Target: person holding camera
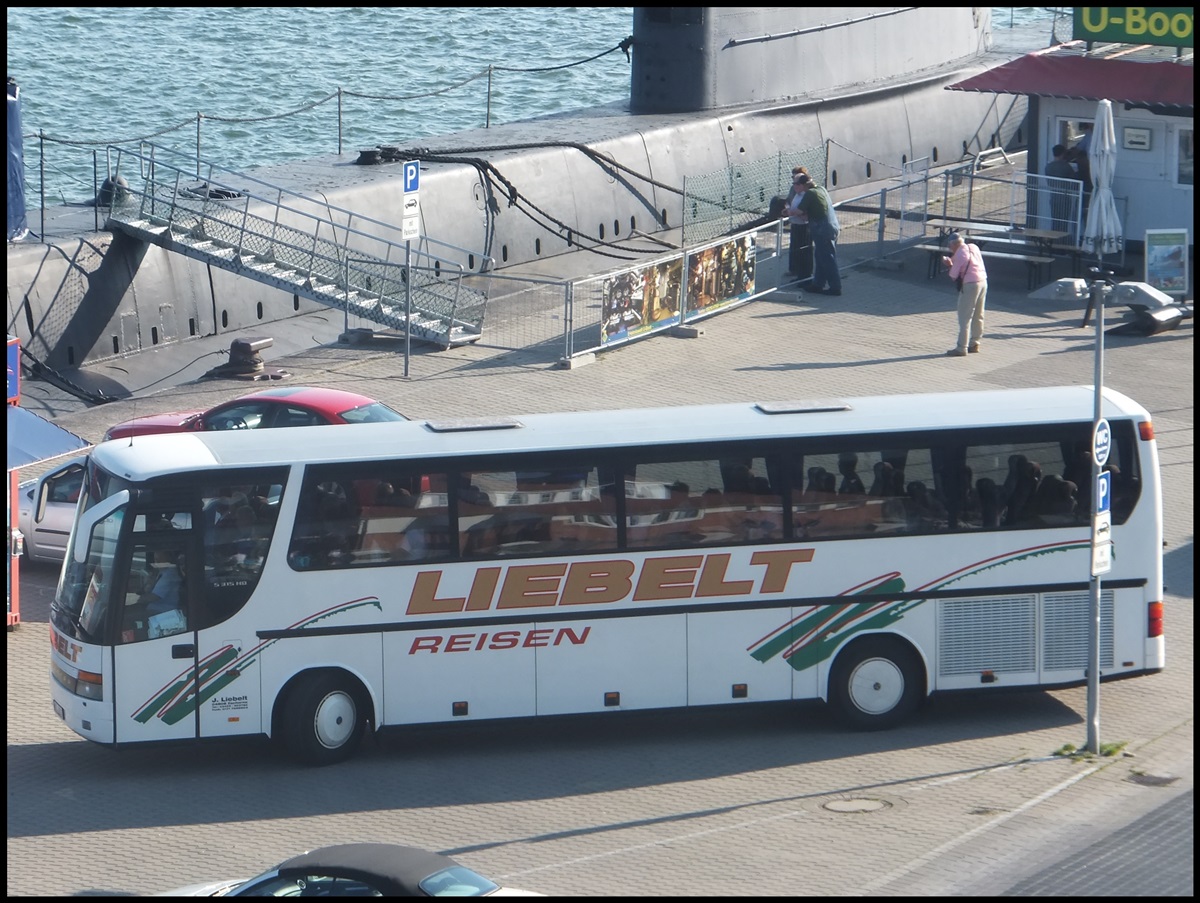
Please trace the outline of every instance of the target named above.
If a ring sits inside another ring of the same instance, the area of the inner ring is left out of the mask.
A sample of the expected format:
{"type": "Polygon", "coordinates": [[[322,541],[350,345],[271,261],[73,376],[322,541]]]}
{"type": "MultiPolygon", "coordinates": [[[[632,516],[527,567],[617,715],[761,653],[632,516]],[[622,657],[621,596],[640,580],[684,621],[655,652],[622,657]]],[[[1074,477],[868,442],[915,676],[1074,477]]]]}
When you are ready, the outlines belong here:
{"type": "Polygon", "coordinates": [[[951,254],[942,258],[943,265],[958,287],[957,317],[958,321],[958,339],[955,347],[945,353],[949,356],[959,357],[979,352],[984,326],[987,285],[987,275],[981,252],[977,245],[967,243],[958,232],[952,232],[948,237],[948,248],[951,254]]]}

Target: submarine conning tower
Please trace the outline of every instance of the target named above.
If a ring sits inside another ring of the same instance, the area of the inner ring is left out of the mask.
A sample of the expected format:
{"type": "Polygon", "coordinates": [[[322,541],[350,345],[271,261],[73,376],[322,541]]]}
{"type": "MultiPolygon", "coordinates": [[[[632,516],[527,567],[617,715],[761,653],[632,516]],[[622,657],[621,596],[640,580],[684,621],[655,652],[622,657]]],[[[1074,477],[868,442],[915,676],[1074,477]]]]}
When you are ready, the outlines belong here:
{"type": "Polygon", "coordinates": [[[749,7],[638,7],[634,9],[630,109],[633,114],[698,112],[742,105],[806,100],[911,81],[916,77],[977,56],[991,47],[991,7],[815,8],[808,9],[749,7]]]}

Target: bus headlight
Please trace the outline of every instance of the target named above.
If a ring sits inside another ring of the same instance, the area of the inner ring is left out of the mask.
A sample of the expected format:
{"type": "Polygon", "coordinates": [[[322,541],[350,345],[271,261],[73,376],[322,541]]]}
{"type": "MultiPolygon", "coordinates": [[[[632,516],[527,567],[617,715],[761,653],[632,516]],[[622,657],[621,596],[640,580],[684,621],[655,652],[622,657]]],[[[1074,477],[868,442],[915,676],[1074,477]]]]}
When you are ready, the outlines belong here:
{"type": "Polygon", "coordinates": [[[73,694],[96,701],[103,701],[103,680],[102,675],[81,670],[76,678],[72,676],[55,663],[52,662],[51,667],[52,676],[56,682],[73,694]]]}

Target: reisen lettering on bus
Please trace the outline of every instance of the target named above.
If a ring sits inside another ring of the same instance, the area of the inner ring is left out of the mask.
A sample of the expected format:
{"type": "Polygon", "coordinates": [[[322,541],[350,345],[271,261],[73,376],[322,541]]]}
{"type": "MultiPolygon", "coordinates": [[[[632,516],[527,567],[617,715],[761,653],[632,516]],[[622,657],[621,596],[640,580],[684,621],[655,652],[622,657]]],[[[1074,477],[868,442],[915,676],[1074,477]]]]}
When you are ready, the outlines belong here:
{"type": "Polygon", "coordinates": [[[577,646],[585,644],[591,632],[591,625],[578,630],[569,627],[559,628],[536,628],[524,630],[502,630],[491,633],[486,632],[443,635],[437,634],[416,636],[411,642],[408,655],[414,655],[422,652],[441,653],[490,651],[525,648],[540,648],[562,645],[566,643],[577,646]]]}
{"type": "Polygon", "coordinates": [[[731,554],[727,553],[649,557],[640,563],[626,559],[488,567],[476,569],[467,595],[438,595],[443,574],[441,570],[420,571],[416,577],[406,610],[408,615],[431,615],[495,609],[513,609],[585,604],[609,604],[625,602],[654,602],[679,599],[777,594],[785,591],[793,565],[812,561],[814,553],[812,548],[786,548],[754,551],[749,564],[763,569],[758,579],[726,580],[731,554]]]}

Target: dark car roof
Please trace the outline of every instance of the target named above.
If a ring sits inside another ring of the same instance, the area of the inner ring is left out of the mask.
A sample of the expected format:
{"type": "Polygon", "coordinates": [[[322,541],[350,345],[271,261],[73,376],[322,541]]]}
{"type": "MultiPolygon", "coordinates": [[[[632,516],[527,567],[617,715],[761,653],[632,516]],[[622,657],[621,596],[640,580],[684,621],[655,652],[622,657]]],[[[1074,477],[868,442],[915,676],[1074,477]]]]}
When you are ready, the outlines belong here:
{"type": "Polygon", "coordinates": [[[458,863],[446,856],[413,847],[384,843],[352,843],[326,847],[299,855],[282,863],[277,870],[282,874],[298,876],[313,873],[332,872],[369,883],[386,893],[397,895],[425,895],[418,885],[420,881],[431,874],[458,863]]]}

